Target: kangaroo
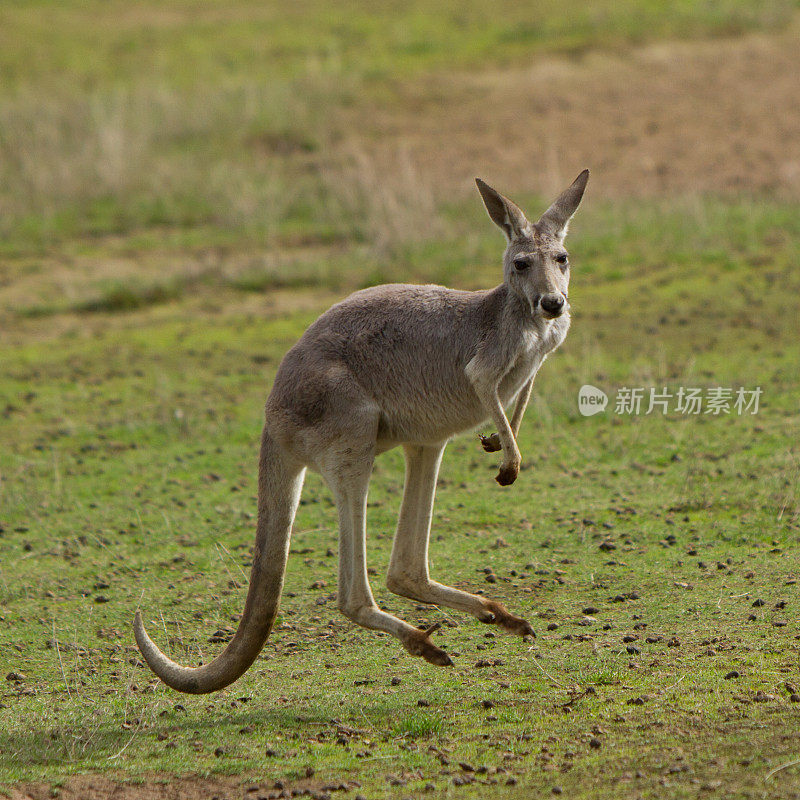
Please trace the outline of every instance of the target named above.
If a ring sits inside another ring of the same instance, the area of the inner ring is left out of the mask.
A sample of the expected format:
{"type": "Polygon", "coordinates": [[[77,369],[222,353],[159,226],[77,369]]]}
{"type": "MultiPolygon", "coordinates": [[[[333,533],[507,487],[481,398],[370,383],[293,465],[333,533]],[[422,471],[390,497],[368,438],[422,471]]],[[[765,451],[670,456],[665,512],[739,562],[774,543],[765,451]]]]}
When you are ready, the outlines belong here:
{"type": "Polygon", "coordinates": [[[497,432],[479,438],[486,452],[502,451],[503,460],[495,480],[503,487],[515,482],[522,462],[516,439],[538,369],[548,354],[563,342],[569,326],[569,258],[563,244],[568,225],[584,194],[589,172],[585,169],[537,221],[530,224],[520,208],[481,180],[475,179],[490,218],[503,230],[507,243],[503,258],[503,283],[491,290],[468,292],[432,285],[381,285],[354,293],[319,317],[283,358],[267,401],[259,462],[257,531],[248,593],[238,630],[220,655],[197,669],[180,666],[160,651],[145,630],[139,609],[133,623],[137,644],[148,665],[163,682],[181,692],[200,694],[219,690],[241,677],[259,655],[276,618],[288,555],[291,529],[307,467],[319,471],[334,495],[339,525],[338,608],[359,626],[393,634],[410,653],[436,665],[452,665],[449,655],[430,641],[438,623],[423,631],[380,609],[373,599],[366,568],[366,511],[368,486],[376,455],[402,444],[405,455],[405,484],[386,585],[394,593],[419,602],[450,607],[524,637],[536,635],[531,625],[495,601],[431,581],[428,565],[429,535],[437,476],[445,445],[454,435],[492,420],[497,432]],[[510,424],[503,408],[517,399],[510,424]]]}

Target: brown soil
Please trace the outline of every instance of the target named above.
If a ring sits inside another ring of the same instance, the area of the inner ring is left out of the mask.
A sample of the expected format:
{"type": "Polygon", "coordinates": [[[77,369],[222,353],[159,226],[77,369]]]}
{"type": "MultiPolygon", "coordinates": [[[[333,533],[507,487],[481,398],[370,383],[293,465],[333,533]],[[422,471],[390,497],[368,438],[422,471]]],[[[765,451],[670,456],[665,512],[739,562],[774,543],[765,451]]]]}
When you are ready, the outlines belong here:
{"type": "Polygon", "coordinates": [[[475,172],[505,189],[554,193],[586,166],[593,170],[592,192],[610,197],[694,194],[771,194],[790,199],[800,198],[800,56],[795,29],[784,34],[697,43],[671,43],[647,46],[624,55],[588,54],[578,60],[537,60],[526,67],[474,74],[446,75],[399,89],[401,96],[372,111],[359,127],[371,144],[366,145],[378,166],[391,172],[399,164],[410,164],[438,194],[469,189],[475,172]]]}
{"type": "MultiPolygon", "coordinates": [[[[294,792],[300,792],[294,796],[328,796],[353,797],[352,791],[358,786],[352,782],[326,783],[312,778],[276,785],[274,781],[242,783],[241,778],[203,778],[192,776],[180,778],[167,777],[151,779],[141,783],[122,783],[101,775],[92,774],[72,777],[58,787],[58,800],[263,800],[289,796],[294,792]]],[[[46,783],[19,786],[11,789],[10,800],[52,800],[51,785],[46,783]]]]}

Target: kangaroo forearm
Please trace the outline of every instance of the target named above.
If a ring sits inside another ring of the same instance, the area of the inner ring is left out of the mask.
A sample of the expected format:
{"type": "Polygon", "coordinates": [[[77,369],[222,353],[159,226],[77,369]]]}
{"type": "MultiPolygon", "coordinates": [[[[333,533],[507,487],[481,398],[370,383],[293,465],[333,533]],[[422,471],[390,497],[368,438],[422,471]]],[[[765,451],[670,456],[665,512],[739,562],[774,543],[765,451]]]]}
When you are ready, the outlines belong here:
{"type": "Polygon", "coordinates": [[[515,435],[511,425],[508,420],[496,390],[482,400],[496,427],[503,452],[505,462],[510,463],[514,461],[518,461],[520,457],[515,435]]]}
{"type": "Polygon", "coordinates": [[[494,420],[498,427],[498,431],[503,449],[504,458],[508,461],[519,455],[515,434],[501,408],[500,416],[494,420]]]}
{"type": "MultiPolygon", "coordinates": [[[[532,392],[533,379],[531,379],[522,389],[518,397],[510,425],[514,440],[518,437],[520,426],[532,392]]],[[[502,444],[498,433],[495,433],[490,436],[479,436],[483,447],[488,452],[496,452],[502,448],[502,444]]]]}
{"type": "Polygon", "coordinates": [[[532,392],[533,378],[525,385],[520,392],[511,421],[511,426],[515,439],[518,435],[523,417],[529,401],[532,392]]]}

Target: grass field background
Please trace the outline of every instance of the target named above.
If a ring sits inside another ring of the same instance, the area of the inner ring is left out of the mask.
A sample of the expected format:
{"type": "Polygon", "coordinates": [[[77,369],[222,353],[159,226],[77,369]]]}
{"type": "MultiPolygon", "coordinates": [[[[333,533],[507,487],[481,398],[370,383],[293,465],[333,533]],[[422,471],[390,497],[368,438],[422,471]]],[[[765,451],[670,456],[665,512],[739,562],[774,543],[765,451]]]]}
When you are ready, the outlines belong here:
{"type": "MultiPolygon", "coordinates": [[[[798,574],[798,427],[799,155],[789,139],[774,175],[745,178],[770,132],[797,124],[795,110],[740,133],[748,98],[721,98],[729,128],[701,106],[711,143],[743,135],[742,182],[719,188],[712,169],[696,173],[692,190],[639,191],[637,171],[613,186],[597,168],[571,234],[573,327],[566,343],[542,370],[520,437],[524,469],[513,488],[495,485],[496,457],[483,453],[473,435],[457,438],[445,452],[434,521],[431,571],[438,580],[496,597],[533,622],[539,637],[529,646],[456,614],[399,600],[383,584],[402,487],[402,457],[395,451],[378,458],[370,495],[368,551],[377,602],[413,623],[444,622],[435,639],[454,656],[454,670],[435,669],[407,655],[394,640],[353,627],[336,610],[335,508],[320,478],[309,475],[296,521],[281,615],[260,659],[238,683],[214,696],[180,696],[153,680],[133,644],[130,622],[139,604],[157,641],[183,663],[206,661],[221,649],[243,607],[254,527],[256,461],[264,398],[282,355],[322,310],[354,289],[386,281],[432,281],[470,290],[497,284],[502,243],[469,183],[426,171],[412,142],[428,110],[468,103],[466,87],[517,82],[532,69],[535,96],[546,96],[550,76],[580,92],[587,64],[608,79],[662,47],[737,52],[785,53],[797,28],[796,3],[545,3],[535,17],[515,3],[373,4],[369,13],[319,4],[36,2],[0,8],[0,785],[10,797],[89,796],[121,781],[126,797],[157,797],[160,784],[188,796],[276,796],[281,787],[372,798],[441,797],[800,797],[798,574]],[[614,396],[622,386],[763,388],[758,415],[579,415],[576,393],[587,382],[614,396]]],[[[453,141],[467,175],[505,173],[515,200],[534,214],[585,165],[569,157],[569,131],[560,130],[559,158],[505,172],[475,156],[469,135],[453,141]]],[[[682,122],[664,105],[653,119],[680,139],[682,122]]],[[[611,166],[633,142],[595,153],[611,166]]]]}

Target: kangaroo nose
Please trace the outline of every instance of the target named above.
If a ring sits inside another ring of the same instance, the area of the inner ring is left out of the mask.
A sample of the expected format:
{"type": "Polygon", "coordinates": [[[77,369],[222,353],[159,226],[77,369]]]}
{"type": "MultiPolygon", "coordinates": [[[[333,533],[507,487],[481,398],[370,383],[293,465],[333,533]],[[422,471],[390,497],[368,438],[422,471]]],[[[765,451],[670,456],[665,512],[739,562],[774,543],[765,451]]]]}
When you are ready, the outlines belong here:
{"type": "Polygon", "coordinates": [[[541,297],[540,305],[544,311],[553,316],[561,316],[565,301],[563,295],[559,294],[546,294],[541,297]]]}

